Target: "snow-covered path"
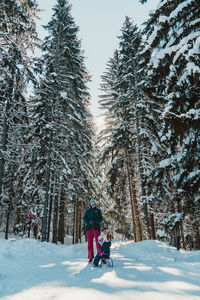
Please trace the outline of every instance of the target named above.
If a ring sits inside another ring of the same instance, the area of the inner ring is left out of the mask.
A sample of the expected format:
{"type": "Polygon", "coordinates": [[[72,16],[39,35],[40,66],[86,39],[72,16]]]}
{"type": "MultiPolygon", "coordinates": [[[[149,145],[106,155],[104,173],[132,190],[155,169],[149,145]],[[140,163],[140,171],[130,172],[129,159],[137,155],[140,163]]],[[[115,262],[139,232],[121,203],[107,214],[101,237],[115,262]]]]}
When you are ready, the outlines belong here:
{"type": "Polygon", "coordinates": [[[112,256],[114,263],[114,268],[96,268],[92,269],[87,263],[87,244],[83,244],[58,246],[50,243],[41,243],[31,239],[15,241],[15,242],[0,239],[0,299],[5,300],[62,300],[66,299],[97,300],[103,299],[116,300],[120,299],[127,300],[132,299],[137,300],[141,299],[168,300],[186,300],[200,299],[200,251],[196,251],[190,252],[181,250],[177,253],[176,249],[158,241],[145,241],[138,243],[115,241],[112,244],[112,256]]]}

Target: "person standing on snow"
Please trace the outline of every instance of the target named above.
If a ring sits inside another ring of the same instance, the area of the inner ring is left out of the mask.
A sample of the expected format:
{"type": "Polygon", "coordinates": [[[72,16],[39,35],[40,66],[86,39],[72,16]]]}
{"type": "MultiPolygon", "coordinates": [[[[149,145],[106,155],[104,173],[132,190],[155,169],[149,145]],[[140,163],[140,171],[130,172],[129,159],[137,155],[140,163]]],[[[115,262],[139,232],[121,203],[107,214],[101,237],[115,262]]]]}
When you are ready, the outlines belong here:
{"type": "Polygon", "coordinates": [[[86,226],[86,232],[88,244],[88,255],[89,263],[93,263],[92,262],[94,256],[93,245],[93,239],[95,238],[96,245],[97,251],[98,253],[101,249],[101,247],[99,243],[98,242],[98,238],[100,234],[100,225],[102,222],[102,215],[100,209],[97,208],[95,200],[91,199],[93,200],[90,200],[90,207],[86,212],[83,219],[86,226]]]}

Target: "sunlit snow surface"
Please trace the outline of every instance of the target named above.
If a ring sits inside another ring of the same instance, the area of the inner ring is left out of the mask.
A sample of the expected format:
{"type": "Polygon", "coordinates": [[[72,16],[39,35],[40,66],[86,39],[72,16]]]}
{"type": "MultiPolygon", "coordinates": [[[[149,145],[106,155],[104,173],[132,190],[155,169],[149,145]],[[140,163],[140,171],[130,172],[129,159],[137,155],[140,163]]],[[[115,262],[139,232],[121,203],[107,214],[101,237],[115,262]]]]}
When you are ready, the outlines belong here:
{"type": "Polygon", "coordinates": [[[88,300],[92,299],[127,300],[131,299],[152,300],[177,300],[200,299],[200,251],[193,251],[191,252],[182,250],[178,251],[164,243],[156,241],[145,241],[138,243],[118,241],[113,241],[111,250],[114,263],[114,268],[92,268],[87,263],[87,243],[68,246],[66,245],[55,245],[51,243],[42,243],[32,239],[28,239],[13,241],[0,238],[0,300],[58,300],[75,299],[88,300]]]}

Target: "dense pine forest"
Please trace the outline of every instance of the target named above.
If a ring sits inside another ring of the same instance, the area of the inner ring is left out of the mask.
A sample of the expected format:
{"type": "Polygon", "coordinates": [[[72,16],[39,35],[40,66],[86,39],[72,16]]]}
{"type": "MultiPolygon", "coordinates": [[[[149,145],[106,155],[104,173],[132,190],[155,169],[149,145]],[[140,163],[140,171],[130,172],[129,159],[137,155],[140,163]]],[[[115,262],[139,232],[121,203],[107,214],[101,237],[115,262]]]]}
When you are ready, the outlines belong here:
{"type": "Polygon", "coordinates": [[[73,243],[79,243],[84,235],[83,215],[91,199],[96,199],[105,219],[101,229],[115,236],[136,241],[155,239],[167,241],[178,248],[193,249],[200,249],[200,40],[200,6],[198,0],[161,0],[142,27],[138,28],[131,16],[127,16],[122,24],[118,47],[108,61],[100,86],[99,104],[105,119],[104,128],[97,134],[94,129],[94,121],[90,111],[91,98],[87,86],[90,76],[86,68],[84,55],[78,35],[78,27],[73,18],[71,4],[66,0],[57,0],[51,19],[45,27],[47,34],[44,41],[40,41],[36,28],[36,22],[39,11],[36,0],[2,0],[0,4],[0,230],[7,240],[12,233],[22,237],[34,237],[39,240],[62,244],[66,235],[73,236],[73,243]],[[41,55],[38,59],[33,52],[40,48],[41,55]]]}

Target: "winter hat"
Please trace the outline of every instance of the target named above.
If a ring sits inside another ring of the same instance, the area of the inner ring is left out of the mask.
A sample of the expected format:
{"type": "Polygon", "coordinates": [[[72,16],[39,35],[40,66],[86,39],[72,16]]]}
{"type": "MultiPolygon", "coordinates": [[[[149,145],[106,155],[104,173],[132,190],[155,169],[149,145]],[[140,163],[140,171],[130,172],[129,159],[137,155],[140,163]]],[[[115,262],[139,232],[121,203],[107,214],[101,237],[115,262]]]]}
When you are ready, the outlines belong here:
{"type": "Polygon", "coordinates": [[[101,244],[102,245],[104,241],[104,235],[102,234],[98,236],[98,240],[99,244],[101,244]]]}
{"type": "Polygon", "coordinates": [[[95,200],[93,199],[90,200],[90,205],[95,204],[95,200]]]}

